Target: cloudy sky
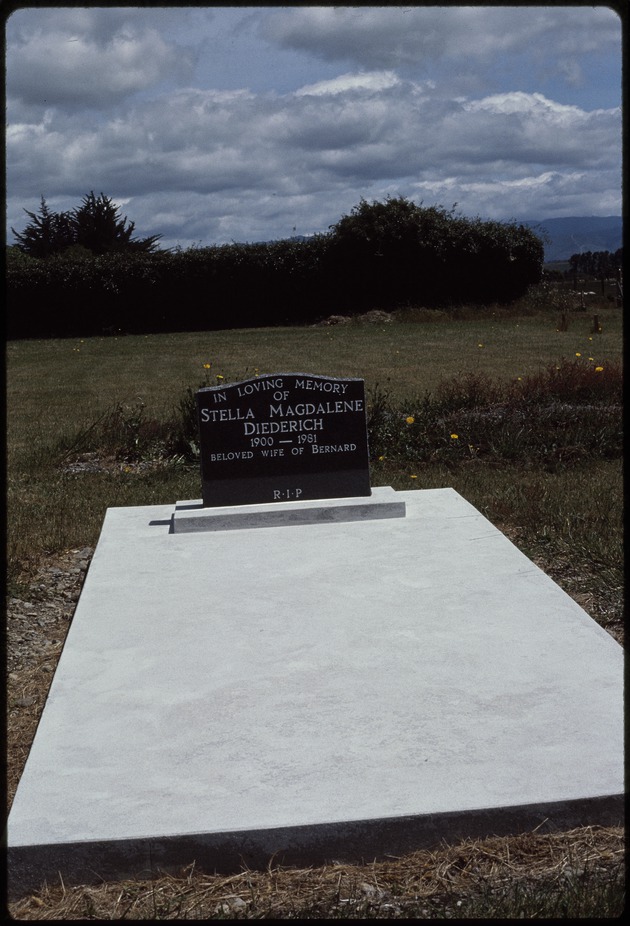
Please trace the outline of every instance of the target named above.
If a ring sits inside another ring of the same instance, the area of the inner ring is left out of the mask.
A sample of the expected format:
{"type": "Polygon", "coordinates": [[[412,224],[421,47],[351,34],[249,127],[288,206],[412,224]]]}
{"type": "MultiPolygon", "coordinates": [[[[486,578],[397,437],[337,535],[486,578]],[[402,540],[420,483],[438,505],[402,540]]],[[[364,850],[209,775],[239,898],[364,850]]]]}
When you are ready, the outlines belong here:
{"type": "Polygon", "coordinates": [[[621,22],[607,6],[484,6],[92,7],[84,7],[18,9],[6,20],[7,114],[7,242],[29,222],[23,210],[38,211],[41,194],[55,212],[76,207],[90,190],[110,196],[136,224],[137,235],[162,234],[161,247],[267,240],[324,231],[361,200],[402,194],[426,205],[454,206],[461,214],[502,220],[621,214],[621,22]]]}

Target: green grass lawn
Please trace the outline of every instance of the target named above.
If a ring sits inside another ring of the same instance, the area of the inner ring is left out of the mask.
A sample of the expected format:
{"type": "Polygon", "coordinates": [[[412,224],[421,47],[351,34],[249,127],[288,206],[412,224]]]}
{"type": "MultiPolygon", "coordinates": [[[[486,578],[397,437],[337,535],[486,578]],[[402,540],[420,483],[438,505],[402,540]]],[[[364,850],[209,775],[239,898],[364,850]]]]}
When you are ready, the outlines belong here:
{"type": "Polygon", "coordinates": [[[9,449],[32,446],[33,439],[46,440],[78,422],[87,421],[116,403],[132,404],[141,398],[150,414],[162,413],[176,403],[186,385],[198,386],[204,376],[203,363],[211,363],[210,380],[218,373],[233,381],[259,373],[304,372],[365,378],[367,390],[378,382],[397,398],[412,398],[431,390],[442,380],[459,372],[478,371],[497,377],[513,378],[537,371],[563,357],[570,358],[578,353],[602,363],[621,359],[621,312],[614,309],[599,312],[603,331],[598,335],[590,334],[591,314],[575,313],[569,332],[556,331],[557,315],[517,316],[499,311],[493,316],[454,321],[445,317],[436,322],[347,325],[330,327],[251,329],[209,332],[79,339],[32,340],[10,342],[7,347],[7,398],[9,449]]]}

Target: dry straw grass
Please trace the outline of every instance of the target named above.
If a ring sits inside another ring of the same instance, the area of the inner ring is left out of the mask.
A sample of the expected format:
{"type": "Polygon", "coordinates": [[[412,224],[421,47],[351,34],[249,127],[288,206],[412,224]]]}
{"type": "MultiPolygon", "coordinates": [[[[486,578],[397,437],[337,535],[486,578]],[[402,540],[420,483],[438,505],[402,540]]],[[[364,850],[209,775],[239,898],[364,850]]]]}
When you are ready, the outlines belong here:
{"type": "Polygon", "coordinates": [[[247,871],[228,877],[197,873],[192,866],[177,877],[166,875],[152,881],[124,881],[93,886],[66,887],[63,883],[46,886],[42,891],[12,904],[9,911],[16,919],[160,919],[340,917],[344,918],[457,917],[475,894],[484,899],[520,886],[521,892],[547,890],[552,883],[565,883],[589,871],[593,877],[621,868],[623,860],[623,831],[619,828],[584,827],[563,834],[537,834],[466,841],[432,851],[422,850],[407,856],[360,866],[333,864],[317,868],[299,869],[270,867],[266,872],[247,871]]]}

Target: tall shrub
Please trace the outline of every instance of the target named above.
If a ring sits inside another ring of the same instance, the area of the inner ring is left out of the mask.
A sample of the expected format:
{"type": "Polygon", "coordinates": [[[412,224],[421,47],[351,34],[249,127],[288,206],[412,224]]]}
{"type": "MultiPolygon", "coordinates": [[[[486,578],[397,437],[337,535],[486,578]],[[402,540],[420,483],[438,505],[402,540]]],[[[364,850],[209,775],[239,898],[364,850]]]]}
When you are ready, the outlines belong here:
{"type": "Polygon", "coordinates": [[[331,228],[329,272],[337,274],[341,297],[358,311],[368,306],[390,308],[407,303],[431,305],[462,301],[511,301],[524,293],[529,285],[540,281],[544,256],[543,244],[534,232],[522,225],[466,219],[439,206],[425,207],[416,205],[403,197],[389,197],[383,202],[368,202],[364,199],[331,228]]]}

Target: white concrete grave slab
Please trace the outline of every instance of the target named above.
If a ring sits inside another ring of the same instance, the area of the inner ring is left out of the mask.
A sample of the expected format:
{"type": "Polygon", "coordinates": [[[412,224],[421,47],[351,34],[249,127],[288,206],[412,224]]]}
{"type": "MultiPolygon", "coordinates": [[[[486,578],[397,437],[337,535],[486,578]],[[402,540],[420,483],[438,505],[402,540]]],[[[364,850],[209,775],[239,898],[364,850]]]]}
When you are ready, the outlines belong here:
{"type": "Polygon", "coordinates": [[[9,885],[12,895],[64,877],[64,883],[147,875],[196,861],[198,869],[225,871],[266,864],[273,853],[278,864],[313,864],[327,860],[368,860],[462,837],[621,822],[623,810],[623,649],[479,512],[452,489],[398,492],[407,516],[210,531],[172,532],[173,505],[109,509],[8,821],[9,885]]]}

